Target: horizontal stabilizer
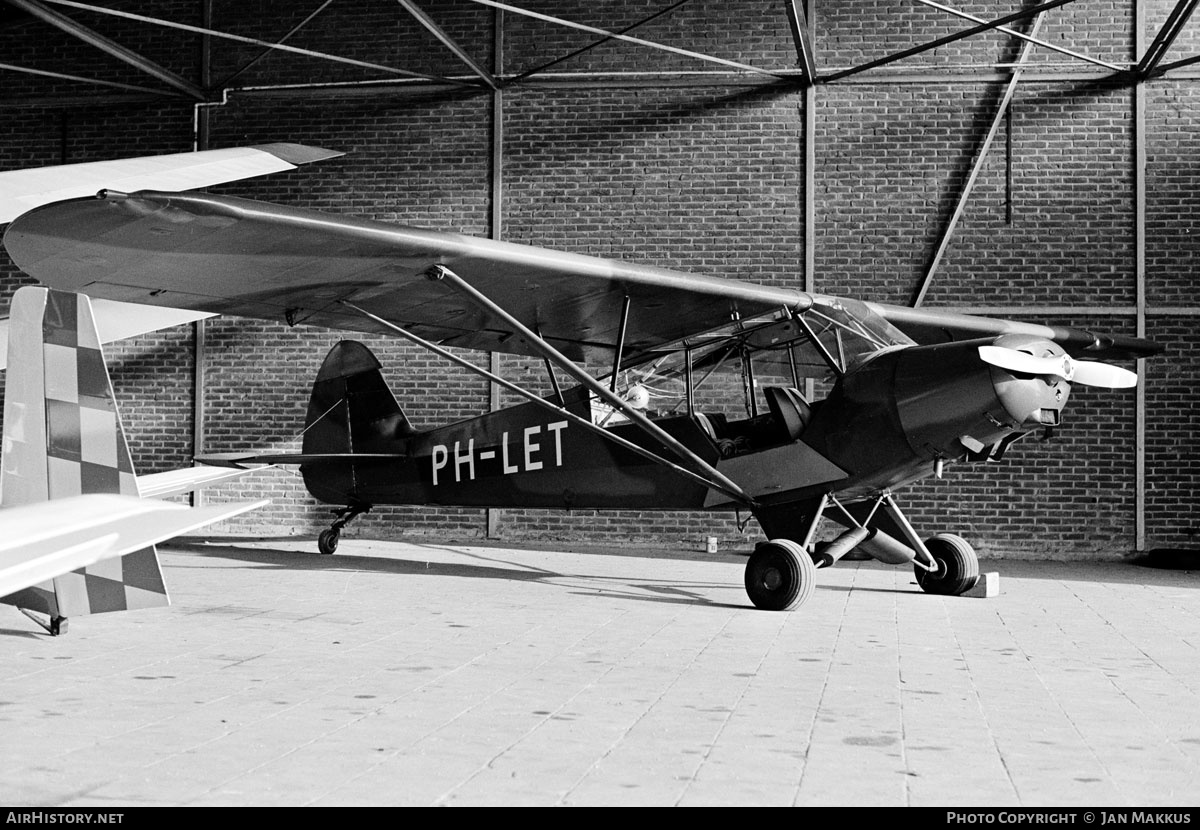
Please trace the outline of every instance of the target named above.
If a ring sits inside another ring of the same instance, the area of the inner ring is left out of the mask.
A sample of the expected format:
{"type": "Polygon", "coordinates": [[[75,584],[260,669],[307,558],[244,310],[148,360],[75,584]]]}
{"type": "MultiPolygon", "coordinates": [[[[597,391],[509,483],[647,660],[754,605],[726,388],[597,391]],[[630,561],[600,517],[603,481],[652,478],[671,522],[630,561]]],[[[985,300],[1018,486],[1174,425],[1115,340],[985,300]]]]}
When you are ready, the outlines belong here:
{"type": "MultiPolygon", "coordinates": [[[[26,285],[12,295],[8,350],[13,361],[5,379],[0,527],[0,602],[50,616],[50,633],[60,633],[62,619],[72,616],[164,606],[169,602],[154,543],[267,503],[217,505],[194,510],[152,499],[142,499],[104,357],[91,302],[86,297],[26,285]]],[[[150,480],[160,494],[167,491],[164,478],[150,480]]]]}
{"type": "Polygon", "coordinates": [[[0,172],[0,224],[9,222],[28,210],[60,200],[90,196],[103,189],[125,192],[144,189],[188,190],[293,169],[298,165],[340,156],[344,153],[301,145],[281,143],[263,145],[64,165],[0,172]]]}
{"type": "Polygon", "coordinates": [[[197,462],[205,465],[240,468],[248,464],[351,464],[393,462],[401,461],[407,458],[407,454],[401,453],[310,453],[286,454],[217,453],[195,458],[197,462]]]}
{"type": "MultiPolygon", "coordinates": [[[[132,553],[178,535],[265,505],[267,500],[223,504],[200,508],[190,508],[161,501],[106,494],[92,494],[0,510],[0,596],[7,595],[104,560],[132,553]]],[[[91,573],[81,576],[105,576],[91,573]]]]}
{"type": "Polygon", "coordinates": [[[137,477],[138,494],[144,498],[164,498],[169,496],[192,492],[209,486],[238,478],[251,471],[247,469],[232,469],[225,467],[202,466],[177,469],[149,475],[141,475],[137,477]]]}

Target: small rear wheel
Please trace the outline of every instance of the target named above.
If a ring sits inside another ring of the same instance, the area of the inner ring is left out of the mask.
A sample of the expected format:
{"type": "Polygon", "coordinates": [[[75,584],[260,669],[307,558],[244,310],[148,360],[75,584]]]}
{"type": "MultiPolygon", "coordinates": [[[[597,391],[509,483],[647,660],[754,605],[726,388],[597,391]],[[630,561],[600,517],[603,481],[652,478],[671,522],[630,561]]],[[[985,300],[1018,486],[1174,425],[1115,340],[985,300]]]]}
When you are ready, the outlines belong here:
{"type": "Polygon", "coordinates": [[[918,585],[927,593],[950,596],[960,595],[973,588],[979,577],[979,566],[977,556],[972,546],[962,537],[952,534],[939,534],[926,541],[926,546],[938,566],[937,572],[930,572],[914,564],[914,569],[918,585]]]}
{"type": "Polygon", "coordinates": [[[318,548],[321,554],[326,555],[331,555],[336,552],[340,539],[340,531],[331,528],[323,531],[319,534],[318,541],[318,548]]]}
{"type": "Polygon", "coordinates": [[[767,610],[791,610],[804,603],[811,595],[815,586],[816,568],[811,558],[798,543],[785,539],[778,539],[759,543],[750,557],[745,569],[745,585],[748,596],[756,607],[767,610]]]}

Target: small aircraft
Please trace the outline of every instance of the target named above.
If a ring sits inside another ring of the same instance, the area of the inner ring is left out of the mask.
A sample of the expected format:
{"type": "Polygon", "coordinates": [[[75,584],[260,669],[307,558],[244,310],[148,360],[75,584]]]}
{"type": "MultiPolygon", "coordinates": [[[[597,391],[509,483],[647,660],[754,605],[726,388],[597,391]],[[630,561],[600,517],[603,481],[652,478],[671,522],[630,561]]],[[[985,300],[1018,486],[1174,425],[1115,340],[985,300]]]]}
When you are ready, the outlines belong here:
{"type": "Polygon", "coordinates": [[[63,201],[31,210],[11,223],[3,242],[24,272],[55,289],[121,301],[399,336],[525,397],[527,404],[424,430],[411,423],[387,386],[378,361],[364,345],[346,339],[333,348],[316,374],[299,454],[235,453],[202,460],[231,465],[296,463],[311,495],[339,507],[318,548],[333,554],[345,524],[376,505],[398,504],[579,509],[741,510],[755,517],[768,539],[757,544],[745,567],[745,587],[755,607],[794,609],[812,594],[816,573],[855,549],[886,563],[912,566],[923,591],[951,596],[969,591],[980,575],[971,544],[949,532],[922,539],[903,513],[893,493],[908,483],[940,473],[948,462],[998,460],[1022,435],[1058,426],[1073,383],[1113,388],[1136,385],[1137,374],[1102,361],[1149,357],[1160,348],[1145,339],[858,301],[226,197],[178,192],[104,190],[95,198],[63,201]],[[544,359],[550,395],[496,376],[451,349],[476,349],[544,359]],[[842,527],[834,540],[817,541],[823,519],[842,527]]]}
{"type": "Polygon", "coordinates": [[[138,477],[134,471],[88,297],[25,286],[13,295],[8,336],[12,364],[6,379],[0,500],[0,603],[17,606],[54,636],[67,632],[67,617],[166,605],[170,603],[154,544],[269,503],[265,500],[191,508],[159,499],[227,479],[228,469],[190,468],[138,477]]]}

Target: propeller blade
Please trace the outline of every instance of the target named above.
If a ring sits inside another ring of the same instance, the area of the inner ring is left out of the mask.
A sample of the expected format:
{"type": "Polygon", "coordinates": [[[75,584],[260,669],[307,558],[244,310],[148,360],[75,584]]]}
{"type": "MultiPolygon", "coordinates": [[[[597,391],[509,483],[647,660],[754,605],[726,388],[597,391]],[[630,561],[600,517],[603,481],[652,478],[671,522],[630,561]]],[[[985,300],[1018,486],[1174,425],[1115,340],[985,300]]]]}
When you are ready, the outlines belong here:
{"type": "Polygon", "coordinates": [[[1139,381],[1136,373],[1121,367],[1093,361],[1075,361],[1074,366],[1074,378],[1072,382],[1089,386],[1101,387],[1114,389],[1135,387],[1139,381]]]}
{"type": "Polygon", "coordinates": [[[978,350],[980,358],[986,363],[1013,372],[1036,375],[1055,375],[1070,380],[1074,363],[1067,356],[1051,357],[1039,357],[1009,348],[997,346],[979,346],[978,350]]]}
{"type": "Polygon", "coordinates": [[[1110,388],[1129,388],[1137,385],[1137,374],[1126,369],[1095,361],[1076,361],[1066,355],[1047,357],[1036,357],[1027,353],[1008,348],[995,346],[980,346],[978,350],[980,358],[986,363],[1013,372],[1036,375],[1054,375],[1083,385],[1110,388]]]}

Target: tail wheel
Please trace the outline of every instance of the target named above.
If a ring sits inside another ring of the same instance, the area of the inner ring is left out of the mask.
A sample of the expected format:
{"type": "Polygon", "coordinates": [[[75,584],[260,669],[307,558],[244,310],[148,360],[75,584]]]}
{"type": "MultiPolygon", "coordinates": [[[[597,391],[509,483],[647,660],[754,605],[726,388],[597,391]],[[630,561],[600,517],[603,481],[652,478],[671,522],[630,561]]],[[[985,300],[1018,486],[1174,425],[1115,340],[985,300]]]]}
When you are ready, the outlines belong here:
{"type": "Polygon", "coordinates": [[[319,534],[318,541],[318,548],[321,554],[330,555],[336,552],[340,538],[340,531],[333,529],[326,529],[319,534]]]}
{"type": "Polygon", "coordinates": [[[979,566],[976,554],[972,546],[962,537],[952,534],[939,534],[926,541],[926,546],[938,565],[938,572],[930,572],[914,564],[914,569],[919,586],[927,593],[950,596],[960,595],[973,588],[979,577],[979,566]]]}
{"type": "Polygon", "coordinates": [[[747,563],[745,573],[745,585],[748,596],[756,607],[767,610],[790,610],[804,603],[812,595],[816,578],[816,568],[811,558],[799,544],[785,539],[778,539],[757,544],[747,563]]]}

